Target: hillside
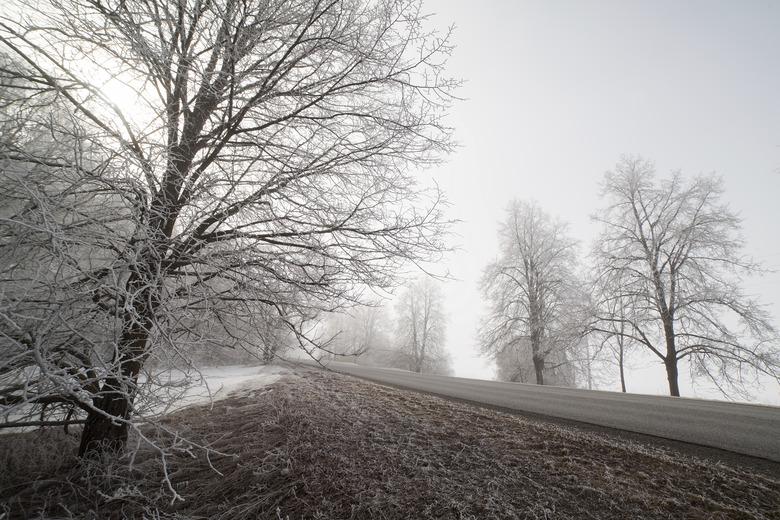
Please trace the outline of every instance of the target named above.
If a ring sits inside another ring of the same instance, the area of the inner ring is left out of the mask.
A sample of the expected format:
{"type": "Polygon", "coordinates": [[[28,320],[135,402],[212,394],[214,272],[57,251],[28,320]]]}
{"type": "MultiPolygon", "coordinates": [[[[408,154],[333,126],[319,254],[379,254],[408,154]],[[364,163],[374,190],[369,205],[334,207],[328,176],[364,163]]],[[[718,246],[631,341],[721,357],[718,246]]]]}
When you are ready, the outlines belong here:
{"type": "MultiPolygon", "coordinates": [[[[170,505],[151,453],[140,453],[132,473],[115,472],[112,490],[95,484],[67,457],[41,464],[40,471],[17,471],[14,488],[7,473],[3,478],[1,499],[13,513],[10,517],[32,514],[44,504],[49,515],[60,517],[134,517],[157,508],[161,518],[247,519],[252,518],[445,518],[591,518],[595,519],[728,518],[777,518],[780,513],[780,480],[764,472],[699,459],[664,448],[386,387],[339,375],[300,369],[264,389],[244,389],[217,403],[209,413],[206,407],[191,407],[170,416],[167,421],[228,456],[215,456],[194,458],[184,453],[167,461],[175,489],[184,499],[170,505]],[[34,488],[22,482],[23,478],[38,480],[34,488]]],[[[8,436],[0,441],[0,462],[7,468],[22,468],[8,436]]],[[[50,433],[45,435],[53,450],[75,443],[76,437],[50,433]]],[[[16,445],[39,434],[16,436],[16,445]]]]}

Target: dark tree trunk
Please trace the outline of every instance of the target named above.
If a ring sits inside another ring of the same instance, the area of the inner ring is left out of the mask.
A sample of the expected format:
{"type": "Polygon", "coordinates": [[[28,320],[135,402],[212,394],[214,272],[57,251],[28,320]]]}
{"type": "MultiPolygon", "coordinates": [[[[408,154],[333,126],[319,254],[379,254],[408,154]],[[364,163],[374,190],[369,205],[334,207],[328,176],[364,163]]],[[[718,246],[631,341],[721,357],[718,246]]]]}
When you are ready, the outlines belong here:
{"type": "Polygon", "coordinates": [[[534,367],[536,380],[536,384],[540,385],[544,385],[544,375],[543,375],[545,360],[541,352],[541,343],[540,334],[537,329],[532,331],[530,339],[531,343],[531,348],[532,360],[534,367]]]}
{"type": "Polygon", "coordinates": [[[666,345],[666,355],[664,361],[666,369],[670,392],[671,396],[679,397],[680,395],[678,380],[678,374],[677,357],[674,326],[673,317],[669,314],[662,316],[666,345]]]}
{"type": "Polygon", "coordinates": [[[624,346],[623,339],[619,337],[619,368],[621,389],[624,394],[627,390],[626,389],[625,373],[624,366],[624,346]]]}
{"type": "Polygon", "coordinates": [[[543,375],[544,367],[544,360],[534,356],[533,361],[536,377],[536,384],[540,385],[544,385],[544,373],[543,375]]]}
{"type": "Polygon", "coordinates": [[[101,390],[102,394],[94,403],[98,411],[92,410],[88,415],[81,437],[78,455],[82,457],[86,455],[111,452],[118,453],[122,451],[128,438],[130,411],[132,403],[131,396],[122,390],[122,383],[116,378],[111,378],[105,381],[101,390]]]}
{"type": "Polygon", "coordinates": [[[678,371],[677,362],[676,358],[666,359],[665,364],[669,386],[671,396],[679,397],[680,395],[678,380],[678,371]]]}
{"type": "Polygon", "coordinates": [[[128,294],[138,294],[134,308],[125,315],[123,331],[117,346],[116,371],[107,376],[93,402],[94,409],[89,412],[82,432],[79,450],[80,457],[92,454],[109,453],[119,453],[124,449],[128,436],[133,404],[136,394],[138,375],[148,353],[147,349],[150,331],[154,323],[153,316],[154,308],[157,303],[156,294],[150,285],[138,281],[143,278],[135,275],[128,282],[128,294]]]}
{"type": "Polygon", "coordinates": [[[586,367],[587,373],[587,378],[588,390],[592,390],[593,386],[592,365],[592,361],[590,351],[589,343],[586,343],[587,363],[586,367]]]}
{"type": "MultiPolygon", "coordinates": [[[[542,347],[543,327],[541,318],[543,305],[540,298],[537,297],[535,284],[529,284],[529,312],[530,338],[532,358],[534,366],[537,385],[544,385],[544,377],[543,373],[545,361],[542,351],[542,347]]],[[[537,278],[535,270],[531,269],[535,278],[537,278]]]]}
{"type": "Polygon", "coordinates": [[[128,437],[134,399],[136,395],[138,375],[148,355],[148,342],[160,301],[161,275],[161,259],[165,258],[171,236],[181,208],[179,197],[183,180],[192,162],[196,150],[193,145],[209,113],[202,105],[200,113],[184,126],[182,138],[169,154],[169,161],[161,188],[151,202],[150,217],[145,229],[149,232],[145,248],[125,286],[132,307],[123,315],[123,326],[114,361],[119,363],[115,373],[107,377],[93,403],[96,409],[88,414],[80,444],[79,455],[83,456],[93,452],[119,452],[123,450],[128,437]]]}
{"type": "MultiPolygon", "coordinates": [[[[119,369],[121,377],[111,376],[106,379],[101,388],[99,396],[94,400],[93,404],[96,409],[89,412],[81,437],[78,455],[82,457],[91,453],[118,453],[123,450],[128,437],[132,408],[135,397],[137,380],[145,351],[131,350],[125,350],[124,358],[119,369]]],[[[141,340],[145,349],[149,331],[137,332],[134,342],[136,347],[141,340]]]]}
{"type": "Polygon", "coordinates": [[[620,367],[619,365],[620,375],[621,390],[624,394],[625,393],[627,392],[626,385],[624,369],[623,363],[621,358],[620,367]]]}

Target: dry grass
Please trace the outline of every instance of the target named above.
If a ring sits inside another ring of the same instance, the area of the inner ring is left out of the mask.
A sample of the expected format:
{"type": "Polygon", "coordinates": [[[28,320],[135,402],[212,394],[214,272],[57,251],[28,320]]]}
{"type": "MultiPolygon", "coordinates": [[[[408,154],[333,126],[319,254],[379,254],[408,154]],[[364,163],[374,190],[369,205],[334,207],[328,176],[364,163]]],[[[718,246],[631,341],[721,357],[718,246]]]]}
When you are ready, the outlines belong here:
{"type": "MultiPolygon", "coordinates": [[[[303,378],[287,378],[268,388],[218,402],[210,413],[201,408],[187,409],[167,419],[196,439],[208,441],[214,449],[236,455],[228,457],[211,457],[212,468],[204,456],[179,456],[170,461],[177,490],[186,499],[171,506],[162,499],[159,468],[138,481],[131,500],[114,497],[103,504],[105,514],[132,516],[158,508],[160,517],[231,519],[367,518],[388,519],[529,518],[659,519],[780,518],[780,482],[768,476],[725,465],[694,459],[673,451],[612,439],[605,436],[390,388],[345,377],[311,371],[303,378]]],[[[91,510],[100,512],[100,507],[90,503],[91,510]]]]}

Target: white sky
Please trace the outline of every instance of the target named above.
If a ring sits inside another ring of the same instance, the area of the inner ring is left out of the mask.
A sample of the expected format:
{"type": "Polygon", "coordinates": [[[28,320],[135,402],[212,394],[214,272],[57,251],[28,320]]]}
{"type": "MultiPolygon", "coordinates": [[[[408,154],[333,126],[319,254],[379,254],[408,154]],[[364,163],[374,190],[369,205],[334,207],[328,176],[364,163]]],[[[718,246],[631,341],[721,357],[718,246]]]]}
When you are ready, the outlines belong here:
{"type": "MultiPolygon", "coordinates": [[[[462,146],[445,165],[433,172],[452,203],[452,216],[464,220],[456,229],[462,250],[451,256],[450,271],[461,281],[448,284],[449,346],[455,356],[457,375],[472,377],[491,375],[491,370],[476,354],[476,328],[482,308],[476,284],[482,269],[497,253],[496,229],[508,201],[514,197],[536,199],[548,212],[570,222],[573,235],[581,241],[583,254],[588,250],[597,230],[588,217],[599,208],[598,183],[624,153],[637,153],[655,161],[660,174],[678,168],[688,175],[716,172],[725,179],[726,200],[742,215],[749,253],[769,267],[780,270],[780,247],[777,228],[780,218],[780,1],[749,1],[518,1],[426,0],[425,11],[435,13],[431,22],[443,29],[454,23],[456,51],[450,62],[450,74],[468,81],[460,94],[468,100],[456,105],[451,121],[462,146]]],[[[747,286],[780,315],[780,274],[770,274],[747,286]]],[[[663,373],[650,371],[632,374],[628,390],[665,393],[667,388],[663,373]]],[[[759,390],[759,400],[780,404],[780,389],[775,385],[759,390]]]]}

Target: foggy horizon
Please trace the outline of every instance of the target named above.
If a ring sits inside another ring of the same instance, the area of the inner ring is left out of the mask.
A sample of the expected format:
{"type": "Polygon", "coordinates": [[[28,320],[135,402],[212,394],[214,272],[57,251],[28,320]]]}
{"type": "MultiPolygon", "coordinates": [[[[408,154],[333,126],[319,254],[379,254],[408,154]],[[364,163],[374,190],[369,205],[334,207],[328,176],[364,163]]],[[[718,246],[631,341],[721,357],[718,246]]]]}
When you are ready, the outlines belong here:
{"type": "Polygon", "coordinates": [[[775,518],[780,504],[780,240],[780,3],[760,0],[489,0],[3,0],[0,35],[0,518],[339,519],[361,520],[775,518]]]}
{"type": "MultiPolygon", "coordinates": [[[[514,199],[534,200],[551,215],[569,223],[584,265],[598,229],[589,217],[603,205],[598,192],[605,172],[612,169],[622,155],[637,154],[655,163],[659,178],[679,169],[687,179],[712,172],[724,178],[724,201],[741,216],[746,253],[772,272],[747,280],[747,291],[769,306],[776,321],[780,312],[780,245],[773,225],[780,220],[780,209],[775,200],[780,191],[780,70],[772,65],[780,62],[780,4],[753,2],[750,9],[735,2],[494,2],[485,7],[464,1],[430,1],[424,6],[439,31],[454,24],[456,48],[448,67],[452,75],[467,80],[457,95],[466,99],[454,107],[451,120],[459,146],[441,166],[424,173],[439,182],[451,205],[447,215],[462,221],[454,227],[454,244],[459,247],[444,264],[456,281],[445,283],[449,346],[457,376],[485,378],[492,374],[492,365],[477,353],[476,330],[484,307],[477,286],[483,267],[498,254],[497,229],[508,203],[514,199]]],[[[661,363],[648,358],[659,374],[646,370],[629,379],[629,392],[666,393],[661,363]]],[[[770,382],[755,395],[760,402],[780,404],[780,385],[770,382]]],[[[723,398],[701,381],[696,392],[688,386],[683,395],[723,398]]],[[[599,388],[619,390],[614,384],[599,388]]]]}

